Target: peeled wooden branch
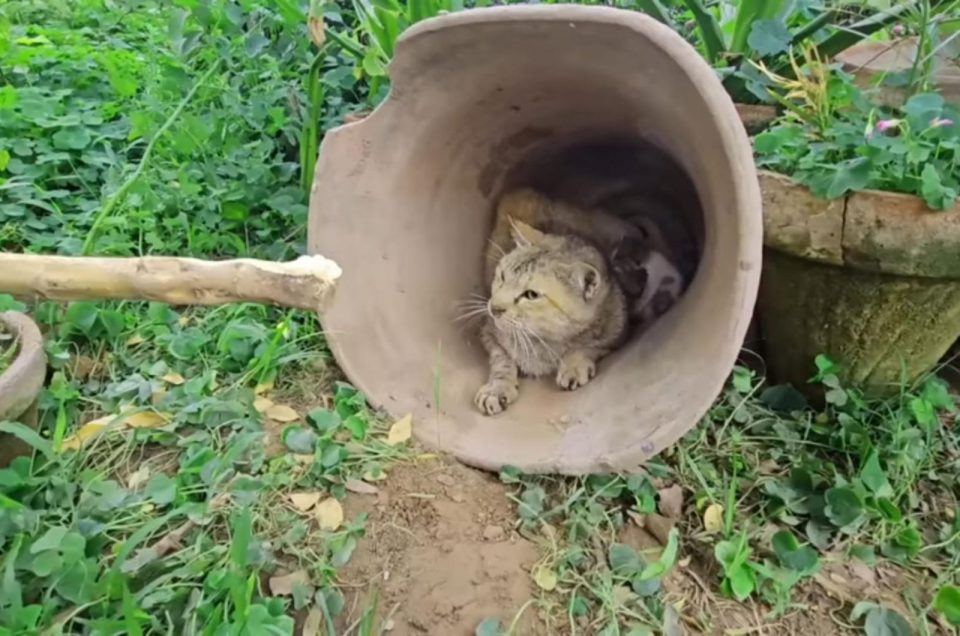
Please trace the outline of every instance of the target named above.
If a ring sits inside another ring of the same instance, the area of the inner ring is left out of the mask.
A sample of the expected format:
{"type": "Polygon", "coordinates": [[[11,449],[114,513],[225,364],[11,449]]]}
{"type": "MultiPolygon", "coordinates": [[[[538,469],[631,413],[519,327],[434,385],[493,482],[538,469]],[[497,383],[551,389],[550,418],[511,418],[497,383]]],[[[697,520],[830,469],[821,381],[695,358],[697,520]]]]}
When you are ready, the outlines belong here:
{"type": "Polygon", "coordinates": [[[21,254],[0,254],[0,292],[23,298],[57,300],[61,301],[115,299],[158,301],[173,305],[215,305],[247,302],[282,306],[322,312],[332,298],[341,269],[335,262],[319,255],[301,257],[293,261],[280,263],[250,259],[207,261],[189,258],[151,256],[138,258],[71,257],[21,254]]]}

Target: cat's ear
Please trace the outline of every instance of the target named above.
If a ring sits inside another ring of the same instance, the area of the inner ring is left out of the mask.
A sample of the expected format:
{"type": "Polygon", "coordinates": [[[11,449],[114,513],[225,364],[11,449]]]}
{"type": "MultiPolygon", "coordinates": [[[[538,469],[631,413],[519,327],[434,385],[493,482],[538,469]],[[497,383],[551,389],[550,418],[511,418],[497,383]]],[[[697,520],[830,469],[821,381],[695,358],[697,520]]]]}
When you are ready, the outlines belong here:
{"type": "Polygon", "coordinates": [[[600,289],[601,283],[601,276],[599,271],[593,266],[585,262],[578,262],[573,267],[573,278],[585,300],[590,300],[596,296],[600,289]]]}
{"type": "Polygon", "coordinates": [[[511,217],[509,220],[511,227],[511,235],[516,246],[528,246],[540,243],[546,235],[523,221],[516,220],[511,217]]]}

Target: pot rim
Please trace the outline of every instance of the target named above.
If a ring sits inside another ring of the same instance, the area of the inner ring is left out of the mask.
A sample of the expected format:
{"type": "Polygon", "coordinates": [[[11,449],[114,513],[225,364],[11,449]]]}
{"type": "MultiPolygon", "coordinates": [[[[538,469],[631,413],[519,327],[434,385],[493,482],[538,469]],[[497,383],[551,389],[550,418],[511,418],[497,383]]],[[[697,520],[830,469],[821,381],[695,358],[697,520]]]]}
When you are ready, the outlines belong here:
{"type": "Polygon", "coordinates": [[[858,190],[833,199],[819,198],[806,186],[788,175],[768,170],[758,170],[764,204],[764,246],[804,259],[867,271],[907,276],[960,279],[960,201],[951,209],[940,211],[930,209],[920,197],[910,194],[877,190],[858,190]]]}
{"type": "Polygon", "coordinates": [[[35,322],[25,314],[14,311],[0,313],[0,323],[18,339],[17,346],[19,350],[8,368],[0,374],[0,420],[14,420],[23,414],[35,400],[43,386],[46,370],[46,356],[40,331],[35,322]]]}

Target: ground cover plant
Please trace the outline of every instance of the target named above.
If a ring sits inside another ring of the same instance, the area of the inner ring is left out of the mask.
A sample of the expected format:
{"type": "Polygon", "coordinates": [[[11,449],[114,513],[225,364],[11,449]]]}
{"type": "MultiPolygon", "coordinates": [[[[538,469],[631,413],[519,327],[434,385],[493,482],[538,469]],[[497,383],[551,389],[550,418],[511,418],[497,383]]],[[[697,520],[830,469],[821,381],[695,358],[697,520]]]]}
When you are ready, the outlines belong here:
{"type": "MultiPolygon", "coordinates": [[[[51,365],[38,431],[3,423],[36,450],[0,472],[0,634],[66,633],[89,634],[370,634],[388,632],[397,604],[414,603],[411,597],[379,601],[385,577],[356,585],[375,592],[361,600],[345,576],[374,529],[392,528],[418,510],[433,525],[448,521],[438,495],[417,489],[382,506],[398,513],[376,528],[351,500],[378,498],[392,489],[391,467],[409,460],[410,420],[384,421],[334,369],[314,315],[245,305],[200,310],[137,302],[18,305],[0,295],[0,309],[25,308],[44,328],[51,365]]],[[[506,532],[485,516],[470,548],[530,541],[535,559],[510,566],[531,600],[472,624],[478,634],[675,634],[681,626],[703,632],[789,628],[814,615],[820,633],[942,633],[960,621],[958,487],[960,455],[954,400],[941,380],[929,379],[889,401],[872,401],[836,381],[834,362],[822,358],[810,373],[828,391],[826,408],[812,409],[794,389],[766,386],[761,377],[742,367],[702,424],[639,475],[592,475],[576,479],[531,477],[504,466],[497,482],[476,477],[514,510],[506,532]]],[[[39,3],[13,0],[0,6],[0,249],[43,253],[288,258],[303,251],[306,205],[317,142],[325,129],[382,98],[388,85],[384,67],[398,31],[425,17],[457,6],[200,0],[166,3],[95,0],[39,3]],[[308,29],[309,14],[327,26],[325,39],[308,29]]],[[[443,545],[427,535],[419,560],[442,564],[443,545]]],[[[694,40],[694,26],[679,3],[670,18],[694,40]]],[[[449,506],[474,507],[451,484],[440,482],[449,492],[449,506]]],[[[407,466],[431,484],[433,463],[407,466]]],[[[459,562],[443,573],[456,586],[459,562]]]]}
{"type": "Polygon", "coordinates": [[[871,189],[912,194],[921,198],[932,210],[952,209],[960,191],[960,111],[936,92],[922,92],[911,95],[900,108],[880,108],[855,84],[849,75],[808,54],[803,70],[795,60],[796,79],[785,78],[763,69],[778,86],[770,92],[784,106],[784,115],[756,138],[754,145],[759,165],[792,177],[820,196],[835,198],[854,190],[871,189]]]}

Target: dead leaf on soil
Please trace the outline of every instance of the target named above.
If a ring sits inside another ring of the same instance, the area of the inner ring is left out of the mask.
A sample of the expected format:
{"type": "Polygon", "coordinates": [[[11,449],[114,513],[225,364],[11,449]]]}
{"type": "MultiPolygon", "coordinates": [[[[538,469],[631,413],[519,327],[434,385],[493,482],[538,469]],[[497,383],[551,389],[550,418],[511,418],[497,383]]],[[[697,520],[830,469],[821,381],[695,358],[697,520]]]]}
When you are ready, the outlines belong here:
{"type": "Polygon", "coordinates": [[[338,529],[344,521],[344,512],[342,506],[335,498],[331,497],[318,504],[314,510],[314,514],[321,529],[332,531],[338,529]]]}
{"type": "Polygon", "coordinates": [[[131,428],[154,428],[165,425],[169,420],[171,416],[168,414],[151,411],[141,411],[123,417],[123,424],[131,428]]]}
{"type": "Polygon", "coordinates": [[[412,414],[408,414],[404,416],[392,424],[389,430],[387,440],[387,444],[394,446],[409,440],[412,434],[412,414]]]}
{"type": "Polygon", "coordinates": [[[704,529],[709,533],[716,533],[723,529],[723,517],[724,509],[722,505],[715,503],[707,507],[704,513],[703,518],[704,529]]]}
{"type": "Polygon", "coordinates": [[[186,382],[185,378],[180,374],[175,372],[171,372],[161,377],[162,380],[167,383],[174,386],[180,386],[186,382]]]}
{"type": "Polygon", "coordinates": [[[301,634],[304,636],[322,636],[323,632],[323,614],[321,610],[317,608],[311,608],[306,617],[301,634]]]}
{"type": "Polygon", "coordinates": [[[114,416],[106,416],[92,421],[82,426],[72,435],[64,439],[61,445],[61,450],[77,450],[90,439],[100,433],[112,420],[114,416]]]}
{"type": "Polygon", "coordinates": [[[150,471],[148,465],[144,465],[139,467],[136,471],[128,476],[127,481],[127,487],[131,490],[136,490],[141,485],[147,482],[150,476],[150,471]]]}
{"type": "Polygon", "coordinates": [[[373,485],[361,480],[352,479],[348,479],[344,485],[347,490],[359,494],[369,494],[371,495],[379,493],[379,489],[373,485]]]}
{"type": "Polygon", "coordinates": [[[321,495],[319,492],[300,492],[296,493],[290,493],[288,496],[293,506],[302,512],[308,511],[312,508],[319,502],[321,495]]]}
{"type": "Polygon", "coordinates": [[[294,409],[289,406],[280,404],[274,404],[267,409],[264,414],[269,418],[278,422],[285,423],[292,422],[297,420],[301,417],[294,409]]]}
{"type": "Polygon", "coordinates": [[[256,411],[260,413],[264,413],[274,405],[273,401],[268,398],[264,396],[260,396],[255,399],[253,404],[256,411]]]}
{"type": "Polygon", "coordinates": [[[94,419],[80,427],[74,434],[64,439],[61,445],[61,450],[77,450],[85,443],[111,425],[118,427],[141,428],[152,428],[166,424],[171,415],[152,411],[142,411],[129,413],[113,414],[94,419]]]}
{"type": "Polygon", "coordinates": [[[534,580],[540,588],[546,591],[551,591],[556,588],[558,580],[555,572],[551,569],[542,565],[535,569],[534,574],[534,580]]]}
{"type": "Polygon", "coordinates": [[[682,514],[683,502],[683,489],[679,484],[675,484],[667,488],[662,489],[658,492],[659,498],[658,508],[663,515],[669,518],[680,518],[682,514]]]}
{"type": "Polygon", "coordinates": [[[269,580],[269,586],[273,595],[278,596],[291,596],[296,583],[306,586],[310,584],[310,579],[306,572],[302,570],[297,570],[292,573],[280,576],[271,577],[269,580]]]}

